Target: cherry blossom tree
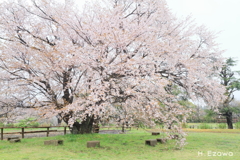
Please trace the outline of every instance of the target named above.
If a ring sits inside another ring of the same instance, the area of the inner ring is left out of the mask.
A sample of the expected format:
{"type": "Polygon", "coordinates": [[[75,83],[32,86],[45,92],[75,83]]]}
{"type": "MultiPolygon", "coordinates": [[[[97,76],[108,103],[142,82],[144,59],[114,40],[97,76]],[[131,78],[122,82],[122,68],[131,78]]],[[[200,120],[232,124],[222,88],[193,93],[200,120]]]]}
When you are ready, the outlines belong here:
{"type": "Polygon", "coordinates": [[[179,134],[180,140],[178,141],[180,146],[184,144],[185,136],[181,129],[181,122],[185,121],[189,110],[178,103],[178,97],[172,93],[171,87],[176,85],[187,94],[190,99],[203,98],[210,106],[215,106],[221,101],[224,89],[212,76],[218,74],[217,68],[221,68],[222,62],[221,51],[215,41],[215,34],[203,26],[197,26],[191,18],[177,19],[170,11],[165,0],[106,0],[86,5],[84,11],[77,8],[72,1],[58,2],[60,1],[31,0],[31,2],[19,1],[6,2],[1,4],[0,27],[1,50],[0,67],[5,76],[14,82],[16,89],[20,91],[27,88],[31,96],[29,102],[40,109],[47,115],[60,115],[72,128],[72,132],[83,133],[91,132],[93,123],[97,123],[101,120],[115,119],[121,124],[126,123],[131,124],[140,121],[148,125],[153,125],[157,122],[163,123],[167,129],[179,134]]]}

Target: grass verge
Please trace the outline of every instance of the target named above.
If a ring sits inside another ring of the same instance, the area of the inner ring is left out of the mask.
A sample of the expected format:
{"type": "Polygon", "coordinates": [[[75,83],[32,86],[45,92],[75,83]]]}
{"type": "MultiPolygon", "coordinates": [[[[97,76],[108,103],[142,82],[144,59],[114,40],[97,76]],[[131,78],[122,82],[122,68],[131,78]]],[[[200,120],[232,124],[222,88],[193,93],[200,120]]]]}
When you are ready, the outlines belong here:
{"type": "Polygon", "coordinates": [[[0,160],[123,160],[153,160],[157,159],[168,160],[192,160],[196,159],[205,160],[217,160],[221,159],[228,160],[237,160],[240,156],[240,140],[239,135],[228,133],[219,133],[197,132],[189,132],[187,139],[188,144],[181,150],[174,150],[174,141],[170,141],[166,144],[159,144],[154,147],[147,146],[144,144],[146,139],[153,139],[162,137],[160,136],[152,136],[150,133],[143,130],[133,130],[125,134],[99,134],[77,135],[67,135],[63,136],[49,137],[26,139],[22,139],[22,143],[10,143],[7,141],[0,141],[0,160]],[[57,146],[46,146],[42,143],[46,140],[50,140],[53,139],[64,140],[64,144],[57,146]],[[99,140],[101,146],[97,148],[87,148],[86,145],[87,141],[91,141],[93,140],[99,140]],[[227,153],[229,155],[223,155],[223,153],[227,153]],[[214,156],[215,151],[218,155],[214,156]]]}

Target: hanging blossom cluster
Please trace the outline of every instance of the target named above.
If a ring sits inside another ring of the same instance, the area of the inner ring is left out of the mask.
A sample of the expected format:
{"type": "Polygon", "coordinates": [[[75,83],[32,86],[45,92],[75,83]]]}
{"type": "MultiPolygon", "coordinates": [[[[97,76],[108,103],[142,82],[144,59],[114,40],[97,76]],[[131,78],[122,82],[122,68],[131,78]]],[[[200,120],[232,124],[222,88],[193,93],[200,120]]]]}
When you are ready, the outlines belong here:
{"type": "Polygon", "coordinates": [[[178,147],[184,146],[185,136],[181,128],[181,123],[185,122],[190,109],[178,104],[179,96],[172,93],[172,86],[176,86],[192,100],[201,98],[208,104],[214,107],[222,100],[224,89],[214,77],[217,73],[222,64],[221,51],[215,41],[215,34],[209,31],[203,26],[197,26],[190,17],[180,20],[173,16],[167,5],[165,0],[107,0],[86,5],[84,10],[80,10],[73,5],[73,1],[58,2],[53,0],[47,2],[42,0],[32,0],[30,4],[19,1],[6,2],[1,4],[0,26],[1,52],[1,72],[19,85],[15,88],[21,90],[22,86],[27,86],[30,94],[25,100],[49,113],[60,114],[69,125],[73,125],[75,121],[84,122],[89,116],[93,116],[95,120],[101,121],[115,119],[121,124],[126,123],[131,124],[140,122],[153,127],[156,122],[164,124],[166,130],[170,130],[180,135],[178,147]]]}

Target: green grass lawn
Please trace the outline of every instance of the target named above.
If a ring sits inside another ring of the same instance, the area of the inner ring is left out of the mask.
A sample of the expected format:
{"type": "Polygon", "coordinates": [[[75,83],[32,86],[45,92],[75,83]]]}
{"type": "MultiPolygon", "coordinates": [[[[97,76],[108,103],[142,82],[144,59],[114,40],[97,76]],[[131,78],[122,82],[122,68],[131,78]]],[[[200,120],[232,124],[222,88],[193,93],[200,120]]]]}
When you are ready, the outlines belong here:
{"type": "MultiPolygon", "coordinates": [[[[225,123],[187,123],[185,127],[188,128],[193,128],[193,126],[196,130],[196,128],[200,129],[204,127],[208,127],[208,129],[227,129],[227,124],[225,123]],[[224,127],[226,128],[220,128],[221,126],[224,127]]],[[[234,129],[237,129],[237,125],[240,125],[236,123],[233,124],[234,129]]]]}
{"type": "Polygon", "coordinates": [[[170,141],[166,144],[159,144],[155,147],[145,146],[145,140],[158,138],[161,136],[152,136],[150,133],[143,130],[133,130],[128,132],[128,134],[99,134],[77,135],[70,135],[51,137],[24,139],[22,139],[20,143],[10,143],[7,141],[0,141],[0,160],[85,160],[144,160],[148,159],[153,160],[193,160],[197,159],[204,160],[238,160],[240,156],[240,132],[232,133],[220,133],[198,132],[189,132],[187,139],[188,144],[181,150],[177,150],[173,149],[174,141],[170,141]],[[46,146],[43,144],[45,140],[51,140],[53,139],[64,140],[64,144],[57,146],[46,146]],[[93,140],[99,140],[101,146],[96,148],[87,148],[86,145],[87,141],[91,141],[93,140]]]}

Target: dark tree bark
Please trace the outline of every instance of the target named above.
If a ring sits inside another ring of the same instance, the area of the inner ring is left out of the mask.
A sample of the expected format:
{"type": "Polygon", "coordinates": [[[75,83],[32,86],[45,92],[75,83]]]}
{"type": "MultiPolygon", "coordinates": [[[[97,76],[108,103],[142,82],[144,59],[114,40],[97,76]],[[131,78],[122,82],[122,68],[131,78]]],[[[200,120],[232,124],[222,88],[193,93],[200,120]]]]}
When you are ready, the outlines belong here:
{"type": "Polygon", "coordinates": [[[72,134],[79,134],[92,133],[93,126],[94,120],[94,116],[88,116],[87,115],[86,120],[82,121],[81,123],[77,122],[74,122],[73,126],[71,127],[69,127],[72,134]]]}
{"type": "MultiPolygon", "coordinates": [[[[74,122],[73,126],[69,127],[70,130],[72,134],[79,134],[92,133],[93,126],[94,120],[94,116],[91,116],[87,115],[85,120],[80,123],[76,121],[77,122],[74,122]]],[[[63,72],[63,94],[64,92],[63,98],[62,96],[64,102],[64,106],[65,106],[72,103],[73,101],[73,95],[72,97],[70,92],[74,89],[67,87],[70,82],[71,84],[71,76],[70,76],[73,69],[70,65],[70,68],[65,72],[63,72]]],[[[66,122],[68,125],[68,121],[72,116],[73,112],[71,110],[68,115],[67,113],[63,118],[64,122],[66,122]]]]}
{"type": "Polygon", "coordinates": [[[227,121],[228,129],[233,129],[233,123],[232,112],[227,112],[225,115],[227,121]]]}
{"type": "Polygon", "coordinates": [[[62,73],[63,75],[63,92],[64,94],[62,98],[63,98],[64,102],[64,106],[65,106],[72,103],[73,101],[73,96],[71,96],[70,90],[71,89],[67,87],[70,82],[71,84],[71,78],[70,74],[71,74],[73,68],[71,66],[67,71],[62,73]]]}

